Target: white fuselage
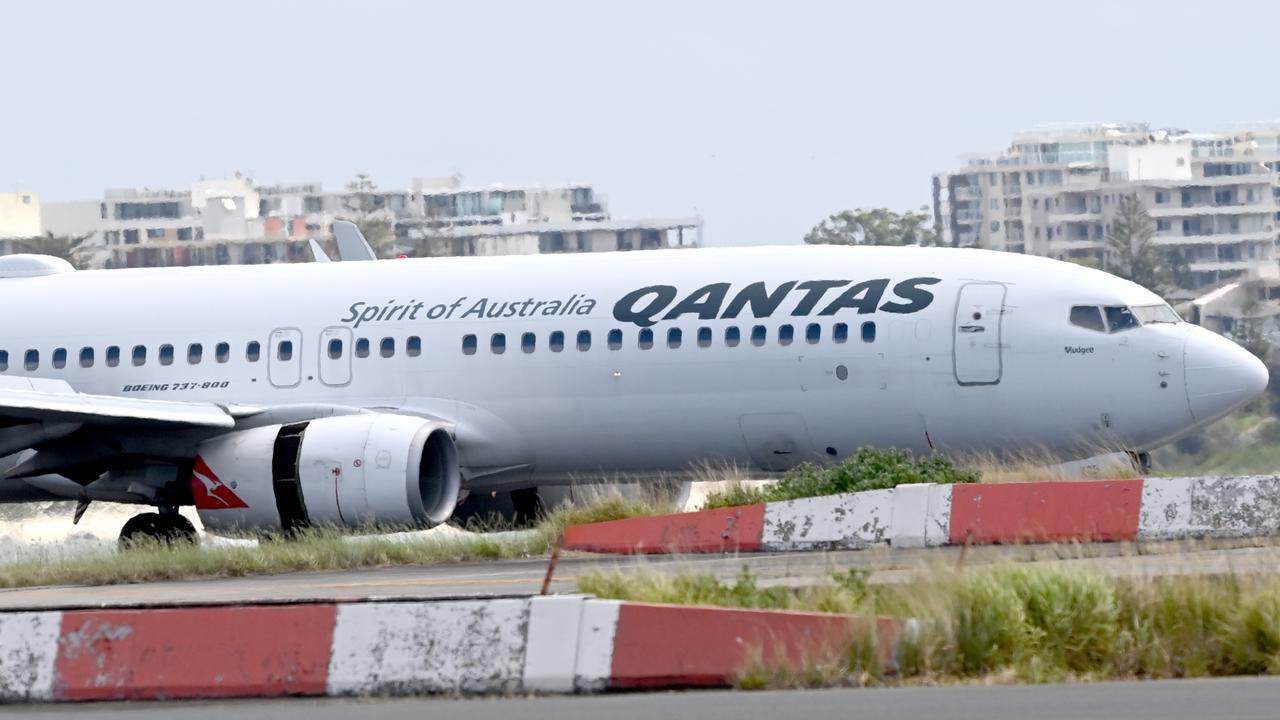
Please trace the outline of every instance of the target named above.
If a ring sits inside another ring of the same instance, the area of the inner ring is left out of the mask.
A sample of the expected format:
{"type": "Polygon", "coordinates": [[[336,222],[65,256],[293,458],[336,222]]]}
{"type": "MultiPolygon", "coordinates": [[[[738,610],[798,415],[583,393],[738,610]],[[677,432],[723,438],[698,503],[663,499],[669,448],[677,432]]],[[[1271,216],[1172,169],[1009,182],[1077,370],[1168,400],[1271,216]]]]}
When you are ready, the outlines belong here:
{"type": "Polygon", "coordinates": [[[1154,323],[1115,333],[1070,324],[1072,306],[1163,306],[1162,300],[1140,287],[1104,273],[1045,259],[972,250],[855,247],[780,247],[491,258],[457,258],[262,266],[93,271],[0,280],[0,299],[10,311],[0,342],[10,375],[64,379],[81,393],[272,406],[311,404],[397,409],[440,418],[453,425],[465,475],[475,485],[503,486],[563,482],[576,476],[678,472],[705,460],[781,470],[805,459],[840,458],[868,445],[966,452],[1148,450],[1222,415],[1260,392],[1267,375],[1256,359],[1230,342],[1188,323],[1154,323]],[[642,325],[651,322],[652,347],[642,347],[642,325]],[[261,344],[256,362],[245,353],[251,342],[261,344]],[[589,350],[577,347],[581,332],[591,333],[589,350]],[[81,365],[83,348],[92,348],[92,366],[81,365]],[[107,364],[111,347],[119,348],[119,364],[107,364]],[[735,318],[724,314],[743,291],[735,318]],[[733,327],[741,337],[734,347],[725,338],[733,327]],[[556,332],[563,333],[563,349],[551,348],[556,332]],[[145,360],[135,365],[135,347],[145,348],[145,360]],[[838,342],[836,324],[845,326],[848,338],[838,342]],[[863,292],[839,298],[861,282],[863,292]],[[384,338],[395,346],[384,358],[384,338]]]}

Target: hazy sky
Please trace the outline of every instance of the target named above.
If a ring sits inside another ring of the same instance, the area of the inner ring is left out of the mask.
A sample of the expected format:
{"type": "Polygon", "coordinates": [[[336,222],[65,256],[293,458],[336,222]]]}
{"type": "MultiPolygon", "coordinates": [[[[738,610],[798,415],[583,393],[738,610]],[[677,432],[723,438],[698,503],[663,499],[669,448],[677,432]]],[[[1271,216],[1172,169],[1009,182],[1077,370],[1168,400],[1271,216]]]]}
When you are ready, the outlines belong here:
{"type": "Polygon", "coordinates": [[[1152,2],[775,2],[385,2],[116,2],[5,2],[0,9],[0,189],[36,189],[47,200],[99,198],[104,187],[186,187],[194,179],[243,171],[262,183],[316,181],[335,191],[355,172],[369,172],[382,187],[407,187],[410,177],[462,171],[470,184],[589,182],[608,197],[614,217],[701,213],[709,245],[797,242],[806,230],[832,212],[855,206],[914,207],[928,202],[931,173],[953,167],[960,153],[1003,148],[1012,132],[1055,121],[1140,120],[1203,131],[1238,121],[1280,120],[1275,31],[1280,24],[1280,3],[1271,0],[1204,3],[1152,2]]]}

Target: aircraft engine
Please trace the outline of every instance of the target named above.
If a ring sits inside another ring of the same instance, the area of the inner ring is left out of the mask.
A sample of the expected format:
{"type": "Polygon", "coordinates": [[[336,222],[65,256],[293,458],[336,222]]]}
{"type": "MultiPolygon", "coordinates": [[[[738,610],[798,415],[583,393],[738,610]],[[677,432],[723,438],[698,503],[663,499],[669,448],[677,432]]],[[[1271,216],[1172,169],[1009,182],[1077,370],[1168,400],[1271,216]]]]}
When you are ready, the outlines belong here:
{"type": "Polygon", "coordinates": [[[461,480],[455,445],[450,433],[438,423],[415,417],[384,413],[372,413],[323,418],[294,424],[266,426],[232,432],[203,442],[194,461],[191,486],[197,511],[205,527],[212,532],[235,533],[290,531],[308,527],[335,527],[370,530],[433,526],[447,521],[457,504],[461,480]]]}

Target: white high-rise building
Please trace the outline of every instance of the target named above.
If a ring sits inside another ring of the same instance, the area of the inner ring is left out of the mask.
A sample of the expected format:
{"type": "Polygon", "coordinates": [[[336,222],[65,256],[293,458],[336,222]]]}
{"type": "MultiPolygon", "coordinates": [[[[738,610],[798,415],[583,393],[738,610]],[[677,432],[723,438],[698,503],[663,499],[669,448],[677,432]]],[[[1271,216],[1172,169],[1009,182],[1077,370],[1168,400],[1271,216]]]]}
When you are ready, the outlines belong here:
{"type": "Polygon", "coordinates": [[[1144,122],[1049,127],[1016,135],[1008,149],[1001,153],[969,156],[960,170],[933,176],[933,206],[935,223],[941,243],[962,247],[981,247],[1106,265],[1105,242],[1120,196],[1135,195],[1153,219],[1156,243],[1183,254],[1193,275],[1191,291],[1232,279],[1280,276],[1276,246],[1280,217],[1280,124],[1208,134],[1153,128],[1144,122]]]}

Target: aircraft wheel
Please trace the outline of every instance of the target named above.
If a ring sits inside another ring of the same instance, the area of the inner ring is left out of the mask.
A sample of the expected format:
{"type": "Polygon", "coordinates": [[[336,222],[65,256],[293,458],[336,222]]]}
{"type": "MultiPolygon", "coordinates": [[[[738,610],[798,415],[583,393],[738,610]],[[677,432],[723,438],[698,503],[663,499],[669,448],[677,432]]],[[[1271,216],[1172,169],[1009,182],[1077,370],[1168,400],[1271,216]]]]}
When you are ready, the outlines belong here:
{"type": "Polygon", "coordinates": [[[139,543],[149,542],[162,545],[198,544],[198,537],[194,527],[188,519],[177,513],[144,513],[133,517],[127,521],[121,531],[118,544],[121,549],[128,549],[139,543]]]}

